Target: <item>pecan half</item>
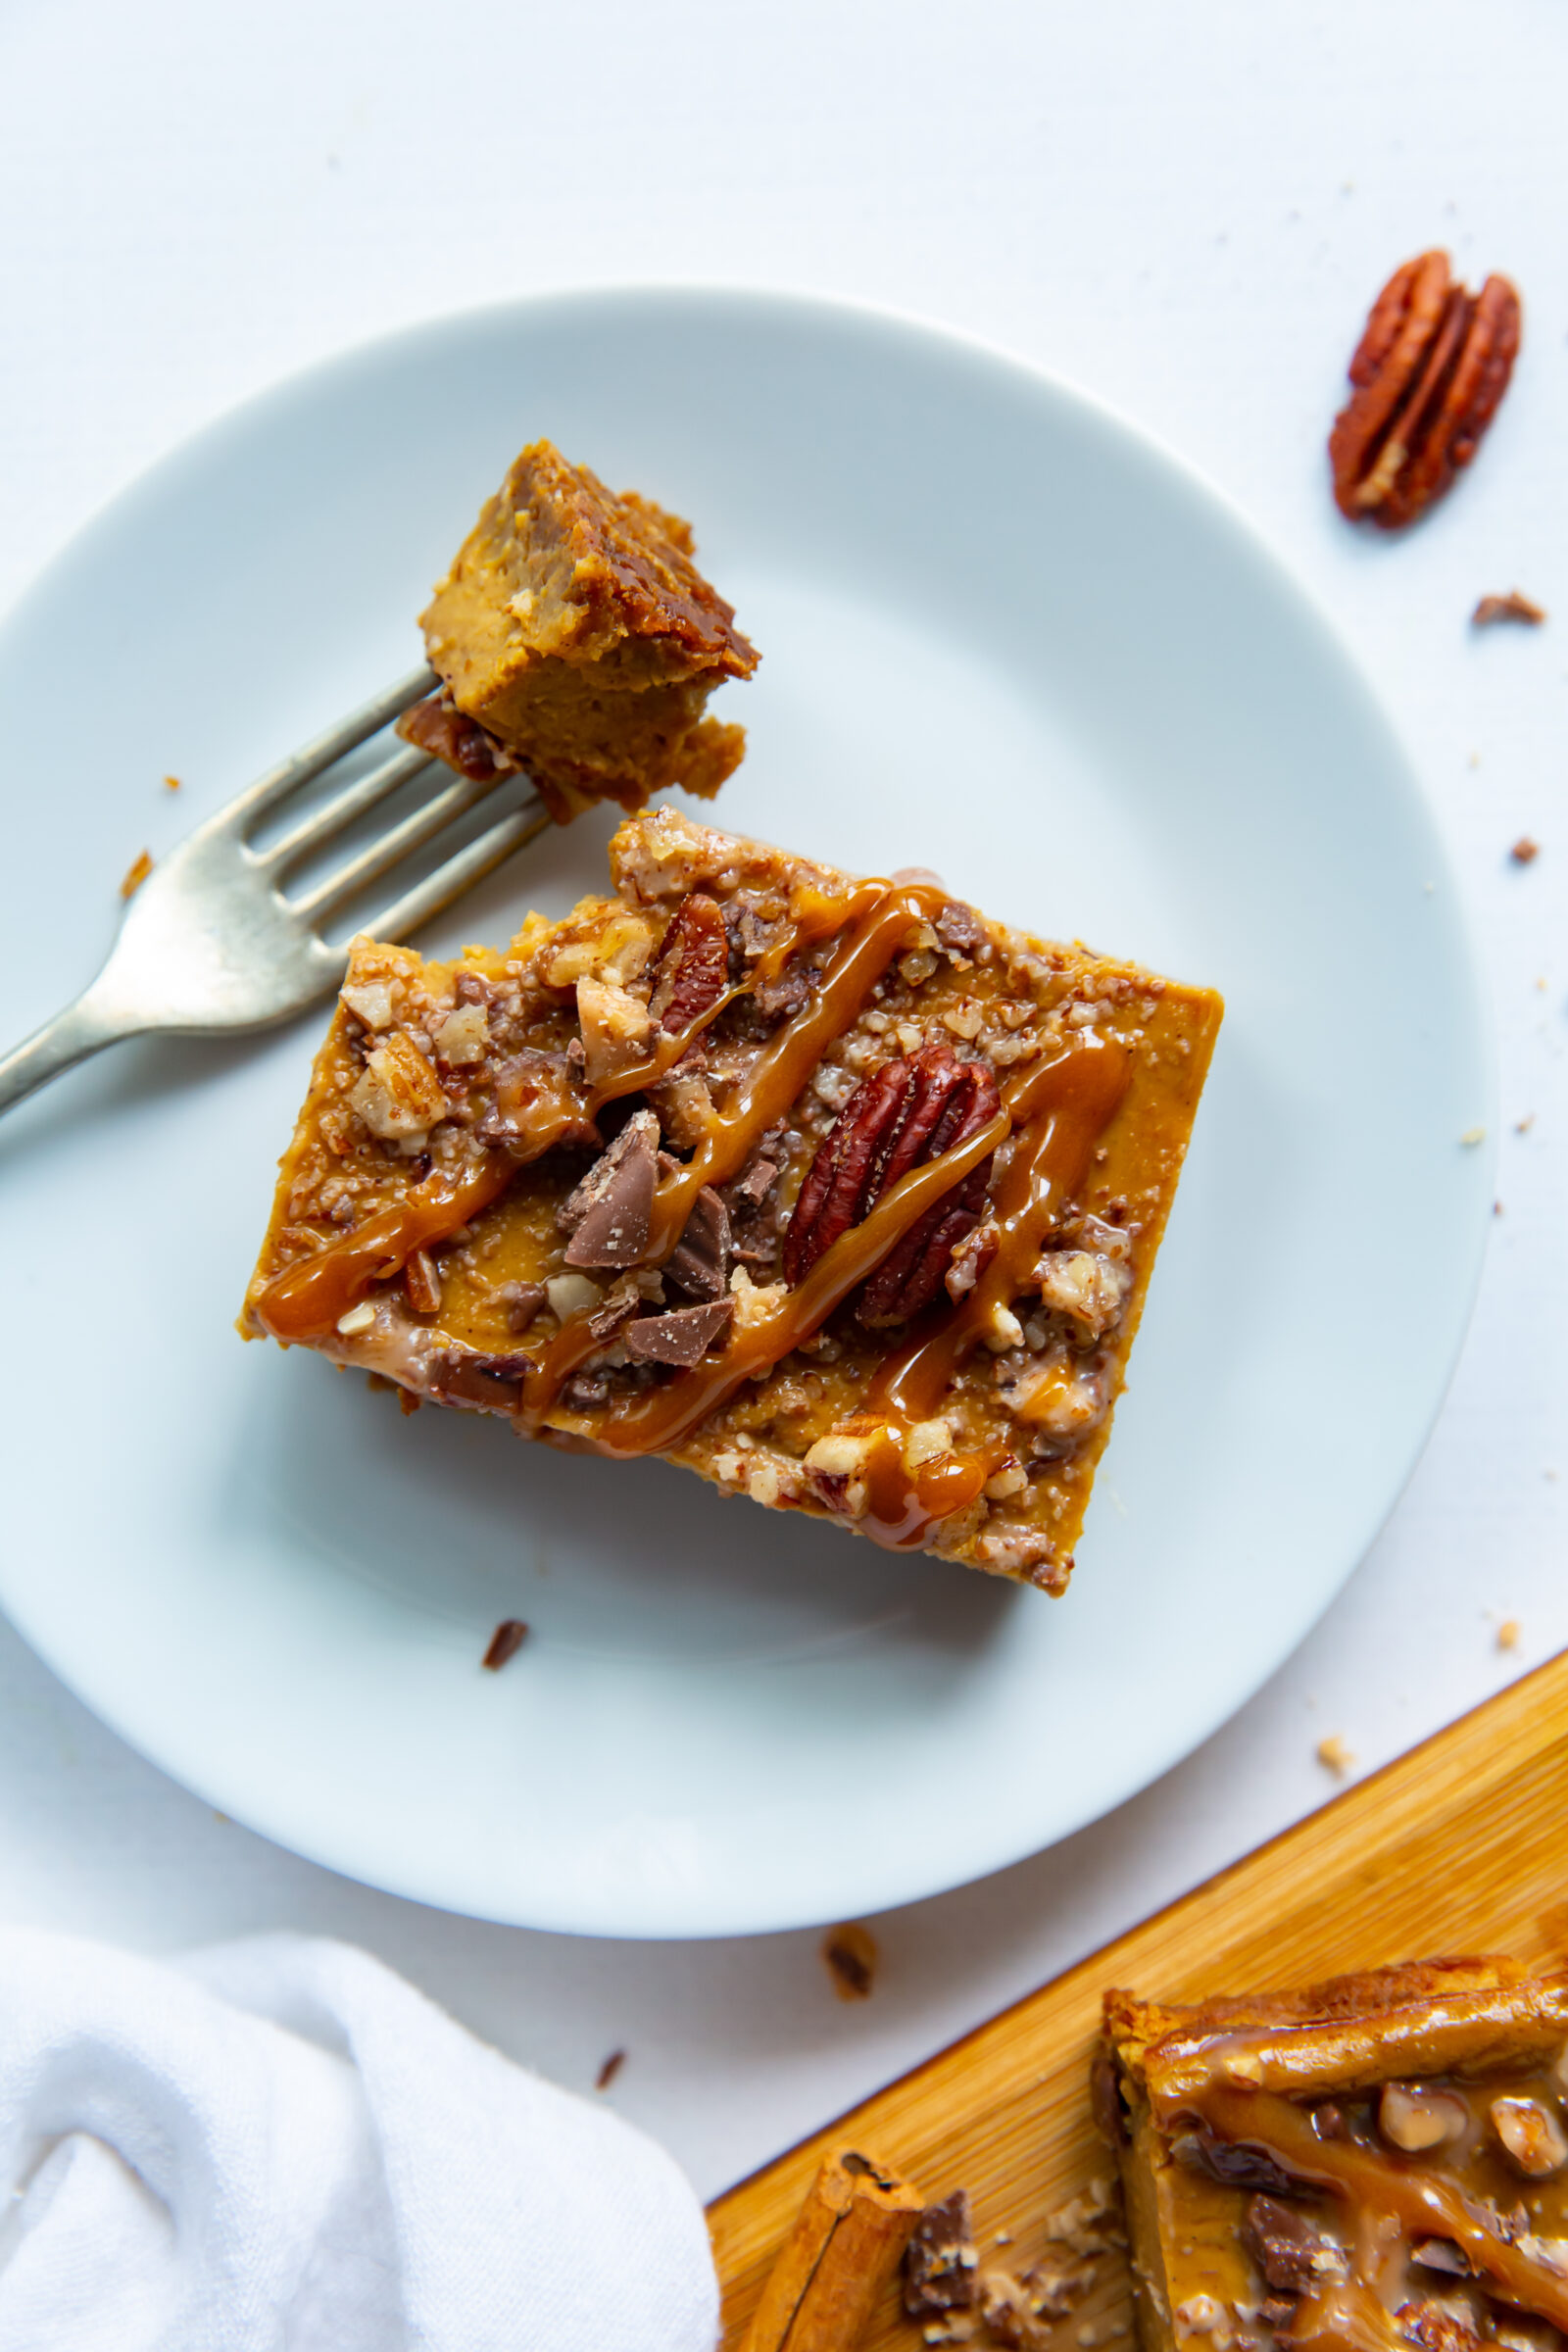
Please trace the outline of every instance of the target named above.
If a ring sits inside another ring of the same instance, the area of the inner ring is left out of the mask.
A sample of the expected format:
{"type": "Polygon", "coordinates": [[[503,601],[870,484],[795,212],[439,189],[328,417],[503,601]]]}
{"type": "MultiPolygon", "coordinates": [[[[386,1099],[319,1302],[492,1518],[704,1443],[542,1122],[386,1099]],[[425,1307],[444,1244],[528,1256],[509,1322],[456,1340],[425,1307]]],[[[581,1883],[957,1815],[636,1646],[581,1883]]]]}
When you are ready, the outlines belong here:
{"type": "Polygon", "coordinates": [[[406,741],[435,757],[471,780],[482,781],[516,770],[519,762],[485,728],[458,709],[447,687],[436,695],[415,705],[401,715],[395,731],[406,741]]]}
{"type": "Polygon", "coordinates": [[[1349,368],[1352,396],[1337,419],[1329,443],[1336,503],[1349,519],[1369,518],[1389,530],[1410,523],[1448,489],[1458,468],[1469,465],[1508,384],[1522,329],[1519,296],[1509,280],[1494,273],[1475,295],[1452,278],[1447,253],[1431,250],[1400,266],[1379,295],[1349,368]]]}
{"type": "MultiPolygon", "coordinates": [[[[969,1140],[998,1110],[996,1079],[983,1064],[959,1062],[946,1046],[934,1045],[885,1064],[853,1093],[818,1151],[799,1194],[784,1244],[783,1268],[787,1282],[798,1285],[832,1243],[867,1216],[880,1199],[911,1169],[969,1140]]],[[[939,1295],[954,1248],[968,1235],[983,1208],[992,1164],[989,1157],[920,1217],[862,1287],[857,1312],[867,1325],[900,1321],[917,1312],[939,1295]]]]}
{"type": "Polygon", "coordinates": [[[723,994],[728,982],[729,941],[723,914],[716,901],[703,892],[692,892],[681,902],[666,931],[657,962],[649,1009],[665,1034],[673,1034],[710,1009],[723,994]]]}

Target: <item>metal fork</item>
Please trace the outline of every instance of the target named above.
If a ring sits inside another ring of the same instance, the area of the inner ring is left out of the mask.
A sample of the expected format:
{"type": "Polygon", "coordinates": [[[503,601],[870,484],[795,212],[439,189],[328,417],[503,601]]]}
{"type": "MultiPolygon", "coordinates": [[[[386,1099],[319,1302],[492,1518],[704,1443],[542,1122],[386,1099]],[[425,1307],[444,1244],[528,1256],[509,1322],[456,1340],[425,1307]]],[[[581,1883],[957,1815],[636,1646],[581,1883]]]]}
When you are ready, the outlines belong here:
{"type": "MultiPolygon", "coordinates": [[[[111,955],[85,992],[0,1061],[0,1112],[71,1066],[122,1038],[154,1030],[214,1033],[261,1028],[284,1019],[337,988],[348,952],[325,941],[319,926],[482,801],[502,780],[460,777],[295,898],[280,887],[293,868],[434,762],[429,755],[405,745],[259,851],[249,838],[263,818],[383,728],[439,681],[423,666],[265,773],[187,836],[154,867],[129,901],[111,955]]],[[[444,909],[553,820],[532,795],[359,926],[394,943],[444,909]]]]}

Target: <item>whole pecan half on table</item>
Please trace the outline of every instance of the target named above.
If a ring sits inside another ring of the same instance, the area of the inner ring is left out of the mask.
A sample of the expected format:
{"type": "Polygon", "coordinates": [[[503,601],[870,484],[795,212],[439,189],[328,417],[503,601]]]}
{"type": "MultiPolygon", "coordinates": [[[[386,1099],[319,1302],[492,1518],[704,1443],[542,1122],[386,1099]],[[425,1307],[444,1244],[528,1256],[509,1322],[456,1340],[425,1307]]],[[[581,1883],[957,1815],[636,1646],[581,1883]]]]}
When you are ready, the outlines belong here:
{"type": "MultiPolygon", "coordinates": [[[[886,1063],[855,1090],[816,1153],[796,1201],[782,1252],[785,1280],[797,1286],[831,1244],[868,1215],[881,1198],[910,1170],[970,1140],[998,1111],[1000,1100],[994,1074],[983,1064],[961,1062],[944,1046],[933,1045],[886,1063]]],[[[920,1311],[940,1294],[954,1248],[973,1229],[983,1209],[993,1162],[989,1156],[918,1219],[860,1289],[856,1312],[862,1323],[874,1326],[901,1321],[920,1311]]]]}
{"type": "Polygon", "coordinates": [[[1350,520],[1369,518],[1385,529],[1399,529],[1416,518],[1449,488],[1457,470],[1470,464],[1506,389],[1521,337],[1521,306],[1511,281],[1494,273],[1475,295],[1453,278],[1447,254],[1435,249],[1400,266],[1378,296],[1349,368],[1352,396],[1335,422],[1329,445],[1336,503],[1350,520]]]}

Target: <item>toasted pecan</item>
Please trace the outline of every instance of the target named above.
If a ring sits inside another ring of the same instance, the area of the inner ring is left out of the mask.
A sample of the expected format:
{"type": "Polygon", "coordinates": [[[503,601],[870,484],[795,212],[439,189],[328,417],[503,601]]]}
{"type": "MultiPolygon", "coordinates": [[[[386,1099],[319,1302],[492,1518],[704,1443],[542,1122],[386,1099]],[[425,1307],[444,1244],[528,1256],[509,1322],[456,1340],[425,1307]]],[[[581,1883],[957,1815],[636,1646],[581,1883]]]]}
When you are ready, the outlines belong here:
{"type": "Polygon", "coordinates": [[[665,933],[656,969],[649,1008],[666,1034],[673,1034],[710,1009],[725,992],[728,974],[728,933],[718,903],[705,893],[695,891],[682,900],[665,933]]]}
{"type": "Polygon", "coordinates": [[[1506,389],[1520,339],[1522,306],[1510,280],[1494,273],[1475,295],[1453,278],[1446,253],[1434,249],[1400,266],[1378,296],[1349,368],[1352,396],[1336,420],[1329,445],[1336,502],[1348,519],[1371,519],[1385,529],[1400,528],[1417,518],[1449,488],[1457,470],[1470,464],[1506,389]]]}
{"type": "MultiPolygon", "coordinates": [[[[855,1090],[814,1157],[796,1203],[784,1244],[783,1270],[791,1285],[799,1284],[831,1244],[867,1216],[880,1199],[910,1170],[968,1141],[999,1109],[996,1079],[984,1064],[959,1062],[947,1047],[929,1044],[907,1058],[890,1060],[855,1090]]],[[[861,1289],[857,1312],[867,1325],[898,1322],[919,1311],[939,1295],[955,1248],[967,1236],[982,1212],[991,1166],[989,1157],[918,1219],[861,1289]]]]}

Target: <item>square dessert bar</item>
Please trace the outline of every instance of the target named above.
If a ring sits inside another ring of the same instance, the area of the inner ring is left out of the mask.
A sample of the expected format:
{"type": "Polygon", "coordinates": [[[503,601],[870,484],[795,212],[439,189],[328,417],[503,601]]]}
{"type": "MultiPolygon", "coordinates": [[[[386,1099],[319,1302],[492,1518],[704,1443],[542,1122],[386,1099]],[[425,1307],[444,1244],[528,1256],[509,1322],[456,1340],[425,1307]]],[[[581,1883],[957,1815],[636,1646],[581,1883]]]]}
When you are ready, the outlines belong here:
{"type": "Polygon", "coordinates": [[[523,1435],[610,1458],[659,1452],[758,1502],[836,1520],[891,1547],[922,1549],[1062,1592],[1222,1013],[1217,996],[988,922],[931,879],[860,879],[690,823],[666,808],[624,823],[610,844],[614,895],[586,899],[561,923],[530,917],[509,949],[441,964],[361,938],[288,1153],[241,1326],[386,1376],[418,1399],[494,1413],[523,1435]]]}
{"type": "Polygon", "coordinates": [[[613,494],[586,467],[572,467],[550,442],[525,448],[482,513],[421,618],[429,662],[444,681],[442,691],[404,715],[400,732],[477,781],[518,767],[526,771],[559,822],[603,797],[636,809],[657,790],[676,785],[703,797],[714,793],[744,756],[744,729],[704,716],[708,697],[724,680],[751,676],[760,656],[735,626],[733,611],[696,568],[690,524],[634,492],[613,494]]]}
{"type": "Polygon", "coordinates": [[[1119,2148],[1134,2263],[1136,2303],[1145,2352],[1200,2341],[1203,2352],[1250,2352],[1275,2344],[1473,2352],[1494,2341],[1527,2352],[1558,2352],[1568,2322],[1568,1975],[1529,1978],[1510,1961],[1478,1959],[1423,1962],[1336,1979],[1302,1990],[1173,2006],[1109,1992],[1096,2099],[1119,2148]]]}

